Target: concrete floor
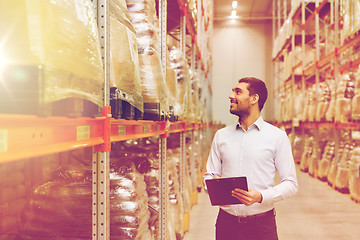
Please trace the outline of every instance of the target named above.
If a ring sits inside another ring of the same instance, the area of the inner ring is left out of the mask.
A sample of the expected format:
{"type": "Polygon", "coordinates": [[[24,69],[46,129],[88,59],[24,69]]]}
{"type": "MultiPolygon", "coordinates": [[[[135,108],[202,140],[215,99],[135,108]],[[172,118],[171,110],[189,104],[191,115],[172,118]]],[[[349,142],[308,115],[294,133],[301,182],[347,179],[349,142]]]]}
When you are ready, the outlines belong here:
{"type": "MultiPolygon", "coordinates": [[[[353,202],[347,194],[342,194],[329,187],[327,184],[311,177],[306,173],[298,171],[299,191],[297,195],[284,201],[276,203],[277,220],[279,239],[282,240],[360,240],[360,204],[353,202]]],[[[219,209],[211,206],[207,195],[202,191],[199,196],[197,205],[193,206],[190,216],[190,230],[185,235],[184,240],[215,240],[214,234],[216,217],[219,209]]]]}

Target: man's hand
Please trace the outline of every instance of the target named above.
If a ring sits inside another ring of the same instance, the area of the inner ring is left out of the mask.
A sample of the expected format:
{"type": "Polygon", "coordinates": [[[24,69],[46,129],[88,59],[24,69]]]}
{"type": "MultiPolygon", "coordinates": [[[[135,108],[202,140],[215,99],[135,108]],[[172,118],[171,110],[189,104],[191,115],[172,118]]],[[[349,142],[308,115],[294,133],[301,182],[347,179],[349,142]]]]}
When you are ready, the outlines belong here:
{"type": "Polygon", "coordinates": [[[241,202],[247,206],[249,206],[255,203],[259,203],[262,201],[262,197],[261,193],[253,189],[249,188],[249,191],[245,191],[241,189],[237,188],[232,191],[232,196],[236,198],[241,201],[241,202]]]}

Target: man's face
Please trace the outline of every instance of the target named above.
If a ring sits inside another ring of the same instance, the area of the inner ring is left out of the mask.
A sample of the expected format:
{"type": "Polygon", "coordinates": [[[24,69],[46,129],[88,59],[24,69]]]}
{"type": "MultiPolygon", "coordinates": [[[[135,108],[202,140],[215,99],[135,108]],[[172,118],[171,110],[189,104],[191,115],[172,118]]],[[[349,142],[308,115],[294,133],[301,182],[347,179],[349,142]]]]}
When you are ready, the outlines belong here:
{"type": "Polygon", "coordinates": [[[244,82],[241,82],[236,85],[232,90],[232,92],[229,97],[230,101],[230,113],[231,113],[240,117],[244,117],[249,115],[250,113],[250,97],[249,92],[247,88],[249,84],[244,82]]]}

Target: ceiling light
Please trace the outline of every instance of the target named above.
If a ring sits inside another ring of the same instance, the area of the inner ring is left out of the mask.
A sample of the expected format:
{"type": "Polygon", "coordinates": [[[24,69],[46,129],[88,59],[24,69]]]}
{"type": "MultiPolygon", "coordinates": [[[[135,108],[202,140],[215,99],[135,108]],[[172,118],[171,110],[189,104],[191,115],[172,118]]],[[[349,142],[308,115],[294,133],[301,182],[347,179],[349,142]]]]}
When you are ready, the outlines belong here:
{"type": "Polygon", "coordinates": [[[237,7],[238,2],[237,1],[233,1],[232,4],[232,8],[234,9],[238,8],[237,7]]]}
{"type": "Polygon", "coordinates": [[[235,18],[236,16],[236,10],[232,10],[231,15],[231,17],[235,18]]]}

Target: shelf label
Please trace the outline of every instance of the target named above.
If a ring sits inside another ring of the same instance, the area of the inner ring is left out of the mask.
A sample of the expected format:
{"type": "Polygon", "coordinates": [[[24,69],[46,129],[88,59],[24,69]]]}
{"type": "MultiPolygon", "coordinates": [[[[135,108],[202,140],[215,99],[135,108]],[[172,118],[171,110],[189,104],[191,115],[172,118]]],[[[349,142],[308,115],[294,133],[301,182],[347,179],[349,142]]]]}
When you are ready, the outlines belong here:
{"type": "Polygon", "coordinates": [[[126,135],[126,126],[122,125],[118,125],[118,136],[121,136],[126,135]]]}
{"type": "Polygon", "coordinates": [[[355,140],[360,140],[360,131],[356,131],[354,129],[351,133],[352,139],[355,140]]]}
{"type": "Polygon", "coordinates": [[[0,129],[0,152],[7,152],[8,150],[8,130],[4,129],[0,129]]]}
{"type": "Polygon", "coordinates": [[[143,126],[143,133],[146,133],[144,134],[148,133],[148,126],[143,126]]]}
{"type": "Polygon", "coordinates": [[[88,125],[84,126],[77,126],[77,141],[85,140],[90,139],[90,126],[88,125]]]}

